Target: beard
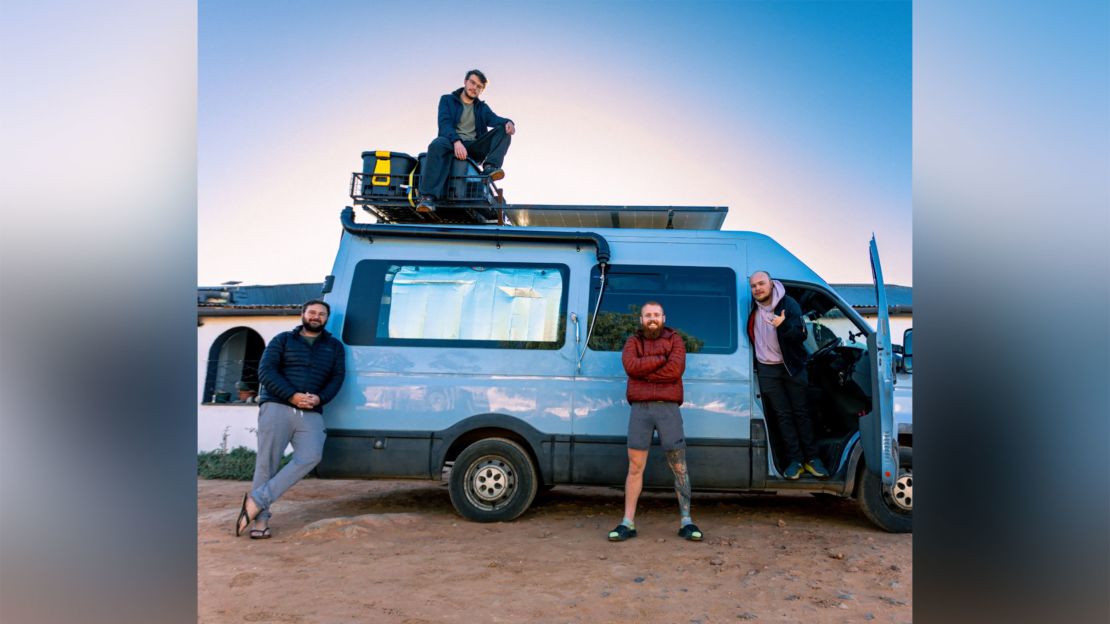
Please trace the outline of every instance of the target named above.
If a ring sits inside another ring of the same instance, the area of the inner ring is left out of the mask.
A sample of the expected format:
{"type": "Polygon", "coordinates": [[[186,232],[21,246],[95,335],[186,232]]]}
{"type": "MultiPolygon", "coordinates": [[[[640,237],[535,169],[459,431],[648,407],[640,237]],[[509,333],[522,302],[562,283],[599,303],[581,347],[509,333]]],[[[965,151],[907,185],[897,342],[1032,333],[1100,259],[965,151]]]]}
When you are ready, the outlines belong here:
{"type": "Polygon", "coordinates": [[[649,339],[655,339],[659,337],[662,329],[662,325],[659,325],[654,328],[652,328],[645,324],[646,325],[642,325],[641,329],[644,336],[649,339]]]}
{"type": "Polygon", "coordinates": [[[314,332],[318,332],[322,330],[325,323],[318,320],[311,321],[303,317],[302,318],[302,324],[303,328],[309,331],[314,332]]]}

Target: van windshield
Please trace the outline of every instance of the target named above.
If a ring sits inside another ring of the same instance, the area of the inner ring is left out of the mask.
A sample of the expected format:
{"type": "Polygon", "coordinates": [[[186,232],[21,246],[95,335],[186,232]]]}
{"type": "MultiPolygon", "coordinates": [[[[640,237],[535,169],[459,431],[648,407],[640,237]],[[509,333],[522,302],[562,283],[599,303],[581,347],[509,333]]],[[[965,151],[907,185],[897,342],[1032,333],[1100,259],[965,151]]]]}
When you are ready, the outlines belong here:
{"type": "Polygon", "coordinates": [[[804,344],[807,351],[812,354],[822,349],[838,345],[854,346],[866,350],[866,332],[838,308],[831,297],[824,293],[816,290],[804,289],[788,286],[786,291],[799,302],[804,314],[807,331],[807,337],[804,344]]]}

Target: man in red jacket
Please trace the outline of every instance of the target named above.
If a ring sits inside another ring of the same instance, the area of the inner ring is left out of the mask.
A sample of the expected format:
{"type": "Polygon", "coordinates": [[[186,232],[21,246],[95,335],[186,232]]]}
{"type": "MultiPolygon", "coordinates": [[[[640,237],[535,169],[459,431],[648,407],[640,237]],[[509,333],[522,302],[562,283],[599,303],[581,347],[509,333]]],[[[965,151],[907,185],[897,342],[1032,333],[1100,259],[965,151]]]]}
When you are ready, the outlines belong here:
{"type": "Polygon", "coordinates": [[[702,540],[702,533],[692,521],[690,510],[691,488],[685,458],[685,442],[682,419],[679,407],[683,401],[683,388],[681,378],[685,368],[685,346],[680,334],[665,325],[664,310],[658,302],[650,301],[641,307],[641,328],[627,340],[622,353],[622,362],[628,377],[626,396],[631,406],[627,443],[629,464],[625,490],[625,508],[623,522],[607,534],[610,541],[622,541],[636,536],[634,517],[638,499],[642,489],[643,473],[653,432],[658,431],[662,447],[675,478],[675,487],[680,509],[680,537],[695,541],[702,540]]]}

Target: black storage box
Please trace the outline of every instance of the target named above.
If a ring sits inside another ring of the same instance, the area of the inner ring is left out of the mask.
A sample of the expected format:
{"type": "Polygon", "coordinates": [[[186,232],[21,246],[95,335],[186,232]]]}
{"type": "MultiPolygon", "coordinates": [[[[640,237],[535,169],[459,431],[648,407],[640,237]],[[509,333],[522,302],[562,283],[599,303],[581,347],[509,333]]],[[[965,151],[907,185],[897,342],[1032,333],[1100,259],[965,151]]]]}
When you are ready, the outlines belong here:
{"type": "Polygon", "coordinates": [[[417,164],[417,160],[406,153],[386,151],[367,151],[362,153],[363,164],[362,189],[362,196],[388,196],[403,197],[407,195],[407,189],[402,189],[401,186],[408,186],[410,176],[417,164]]]}
{"type": "Polygon", "coordinates": [[[457,201],[470,201],[474,200],[489,201],[489,196],[484,177],[469,159],[463,160],[452,159],[450,172],[445,191],[445,199],[457,201]]]}

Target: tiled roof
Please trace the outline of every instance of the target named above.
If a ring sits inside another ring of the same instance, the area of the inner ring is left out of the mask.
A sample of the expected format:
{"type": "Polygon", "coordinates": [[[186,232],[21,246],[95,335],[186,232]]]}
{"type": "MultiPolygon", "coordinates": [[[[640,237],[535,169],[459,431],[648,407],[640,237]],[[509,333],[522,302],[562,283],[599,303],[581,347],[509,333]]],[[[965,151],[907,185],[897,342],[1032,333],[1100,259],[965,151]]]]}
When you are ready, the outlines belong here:
{"type": "MultiPolygon", "coordinates": [[[[260,285],[230,285],[211,287],[199,287],[197,297],[198,308],[214,308],[257,309],[261,313],[269,309],[298,307],[305,301],[321,296],[322,283],[298,283],[294,284],[260,285]]],[[[876,306],[874,286],[870,284],[830,284],[849,304],[858,309],[872,309],[876,306]]],[[[912,286],[888,285],[886,289],[889,306],[897,312],[912,313],[912,286]]]]}
{"type": "Polygon", "coordinates": [[[207,308],[252,308],[262,310],[276,308],[298,307],[308,300],[321,297],[322,283],[299,283],[295,284],[259,285],[224,285],[212,287],[198,287],[197,300],[198,307],[207,308]]]}
{"type": "MultiPolygon", "coordinates": [[[[830,284],[853,308],[862,309],[875,309],[876,303],[875,288],[873,284],[830,284]]],[[[892,311],[904,313],[912,313],[912,287],[889,284],[886,287],[887,302],[892,311]]]]}

